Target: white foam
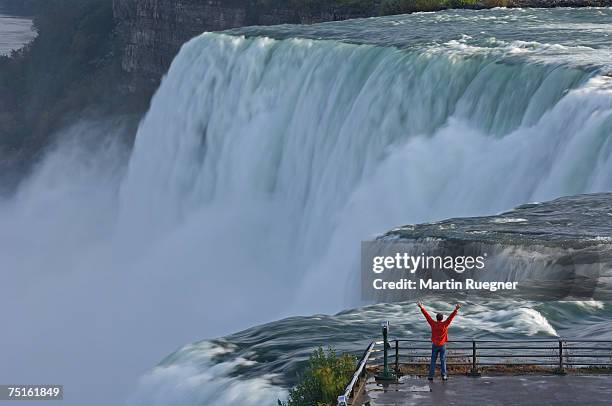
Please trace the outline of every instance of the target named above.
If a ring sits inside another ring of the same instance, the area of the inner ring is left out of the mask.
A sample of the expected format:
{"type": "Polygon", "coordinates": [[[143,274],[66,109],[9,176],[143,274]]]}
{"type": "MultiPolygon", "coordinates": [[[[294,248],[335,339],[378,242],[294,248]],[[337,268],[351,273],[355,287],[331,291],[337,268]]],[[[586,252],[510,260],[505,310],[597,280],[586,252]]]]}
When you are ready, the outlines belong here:
{"type": "Polygon", "coordinates": [[[507,309],[483,308],[481,312],[473,312],[464,317],[460,326],[462,328],[476,331],[480,329],[490,334],[516,334],[522,336],[533,336],[540,335],[556,337],[558,334],[548,320],[537,310],[524,305],[518,306],[509,303],[507,309]]]}
{"type": "Polygon", "coordinates": [[[579,307],[589,310],[600,310],[604,309],[605,305],[604,302],[596,300],[587,300],[583,301],[577,301],[563,302],[566,303],[572,303],[579,307]]]}
{"type": "Polygon", "coordinates": [[[239,357],[223,362],[213,362],[212,358],[221,354],[226,354],[228,350],[207,342],[183,348],[170,365],[161,365],[157,367],[141,379],[135,394],[131,396],[127,403],[131,406],[166,406],[170,405],[183,406],[203,405],[218,406],[238,405],[245,406],[276,406],[278,398],[282,400],[286,397],[286,391],[272,383],[273,375],[264,375],[254,378],[246,378],[235,375],[238,367],[253,366],[254,362],[239,357]]]}
{"type": "Polygon", "coordinates": [[[498,223],[502,224],[507,223],[523,223],[528,222],[528,220],[523,218],[496,218],[491,220],[492,223],[498,223]]]}

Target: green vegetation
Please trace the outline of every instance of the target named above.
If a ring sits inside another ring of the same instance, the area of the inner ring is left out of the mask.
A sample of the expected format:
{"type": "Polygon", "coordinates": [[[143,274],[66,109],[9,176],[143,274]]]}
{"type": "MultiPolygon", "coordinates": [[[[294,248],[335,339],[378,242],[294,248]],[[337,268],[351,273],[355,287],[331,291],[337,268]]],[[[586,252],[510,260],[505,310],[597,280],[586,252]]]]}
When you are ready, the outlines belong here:
{"type": "Polygon", "coordinates": [[[507,7],[509,4],[509,0],[484,0],[483,5],[488,8],[493,7],[507,7]]]}
{"type": "Polygon", "coordinates": [[[377,5],[381,0],[257,0],[257,5],[260,7],[286,7],[288,6],[297,12],[314,12],[327,9],[356,8],[364,10],[364,14],[371,14],[375,15],[377,11],[377,5]]]}
{"type": "Polygon", "coordinates": [[[471,8],[477,6],[478,4],[477,0],[383,0],[381,3],[380,14],[384,15],[391,14],[416,12],[417,11],[435,11],[450,8],[471,8]]]}
{"type": "Polygon", "coordinates": [[[343,391],[345,386],[351,378],[354,372],[356,365],[356,359],[353,355],[347,354],[337,355],[335,349],[329,348],[326,352],[320,347],[311,354],[306,370],[300,377],[300,381],[298,385],[289,391],[289,395],[286,402],[278,401],[279,406],[330,406],[334,404],[337,398],[343,391]]]}
{"type": "Polygon", "coordinates": [[[387,15],[408,13],[422,11],[435,11],[452,8],[487,8],[504,6],[508,6],[509,0],[289,0],[285,1],[281,0],[256,0],[258,7],[269,8],[286,6],[288,4],[298,13],[315,13],[327,10],[357,9],[362,11],[364,15],[387,15]]]}

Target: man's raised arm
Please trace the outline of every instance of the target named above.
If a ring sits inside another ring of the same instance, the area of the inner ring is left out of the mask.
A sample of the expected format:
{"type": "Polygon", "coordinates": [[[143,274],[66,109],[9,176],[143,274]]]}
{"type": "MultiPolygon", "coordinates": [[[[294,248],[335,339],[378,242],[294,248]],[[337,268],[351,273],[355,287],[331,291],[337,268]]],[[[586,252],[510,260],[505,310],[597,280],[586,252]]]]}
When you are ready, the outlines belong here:
{"type": "Polygon", "coordinates": [[[460,303],[455,306],[455,308],[451,314],[449,316],[444,322],[444,324],[448,326],[452,321],[461,307],[460,303]]]}
{"type": "Polygon", "coordinates": [[[427,321],[431,326],[434,322],[433,320],[427,311],[424,307],[421,302],[417,302],[417,306],[418,306],[425,317],[427,321]]]}

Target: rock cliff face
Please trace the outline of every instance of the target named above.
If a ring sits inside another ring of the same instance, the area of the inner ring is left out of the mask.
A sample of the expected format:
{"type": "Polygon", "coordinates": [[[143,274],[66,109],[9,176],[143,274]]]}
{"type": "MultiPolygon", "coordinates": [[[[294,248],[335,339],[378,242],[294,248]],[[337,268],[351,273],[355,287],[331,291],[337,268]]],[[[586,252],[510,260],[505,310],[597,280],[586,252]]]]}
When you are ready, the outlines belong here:
{"type": "MultiPolygon", "coordinates": [[[[155,89],[182,44],[194,36],[206,31],[216,31],[250,25],[271,25],[287,23],[297,23],[306,24],[355,18],[376,16],[382,13],[395,13],[418,10],[413,7],[410,2],[394,1],[382,4],[384,0],[113,0],[113,9],[116,22],[122,68],[127,76],[127,90],[132,93],[142,93],[147,98],[155,89]],[[391,7],[387,4],[398,4],[391,7]]],[[[513,7],[612,6],[612,0],[477,0],[470,8],[484,8],[502,5],[513,7]]],[[[436,2],[432,0],[427,10],[444,8],[435,6],[436,2]]]]}
{"type": "Polygon", "coordinates": [[[156,87],[181,45],[189,39],[206,31],[216,31],[250,25],[272,25],[286,23],[314,23],[377,15],[381,1],[361,1],[359,6],[346,2],[347,5],[339,6],[330,5],[332,1],[312,2],[317,5],[295,6],[299,2],[275,0],[260,1],[254,0],[114,0],[113,6],[122,56],[122,68],[129,75],[128,85],[129,91],[138,91],[150,92],[156,87]]]}

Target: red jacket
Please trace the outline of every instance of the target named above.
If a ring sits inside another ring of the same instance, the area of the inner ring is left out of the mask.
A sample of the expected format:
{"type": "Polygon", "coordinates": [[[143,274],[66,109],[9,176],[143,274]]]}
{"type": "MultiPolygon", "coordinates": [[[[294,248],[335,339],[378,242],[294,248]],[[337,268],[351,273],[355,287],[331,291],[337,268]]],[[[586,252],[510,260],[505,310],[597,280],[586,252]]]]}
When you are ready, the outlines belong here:
{"type": "Polygon", "coordinates": [[[456,309],[451,313],[447,319],[439,322],[435,320],[433,320],[424,307],[421,307],[421,310],[431,328],[431,340],[433,344],[439,347],[443,345],[447,342],[448,338],[447,334],[448,330],[448,327],[457,313],[458,309],[456,309]]]}

